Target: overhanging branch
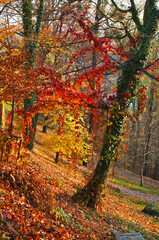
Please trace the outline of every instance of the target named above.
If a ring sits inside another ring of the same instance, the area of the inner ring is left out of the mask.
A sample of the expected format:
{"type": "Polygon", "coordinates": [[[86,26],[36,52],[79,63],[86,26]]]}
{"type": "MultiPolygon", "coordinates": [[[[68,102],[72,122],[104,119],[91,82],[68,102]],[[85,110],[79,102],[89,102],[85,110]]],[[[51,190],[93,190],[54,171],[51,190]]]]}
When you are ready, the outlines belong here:
{"type": "MultiPolygon", "coordinates": [[[[81,105],[79,106],[83,107],[81,106],[90,108],[95,109],[103,109],[108,110],[109,108],[109,107],[106,103],[102,102],[101,101],[99,106],[95,106],[92,104],[86,103],[85,105],[81,105]]],[[[44,100],[38,99],[35,101],[40,102],[43,104],[56,103],[62,105],[68,105],[66,106],[71,105],[71,103],[60,101],[62,102],[55,100],[44,100]]]]}
{"type": "Polygon", "coordinates": [[[152,79],[154,79],[154,80],[159,82],[159,78],[158,78],[155,76],[144,70],[143,69],[143,73],[152,79]]]}
{"type": "Polygon", "coordinates": [[[4,5],[0,11],[0,16],[2,14],[6,7],[8,7],[10,5],[11,1],[9,2],[4,5]]]}
{"type": "Polygon", "coordinates": [[[118,7],[114,0],[111,0],[112,4],[114,5],[117,10],[123,13],[131,12],[130,11],[131,9],[130,8],[126,10],[124,10],[118,7]]]}

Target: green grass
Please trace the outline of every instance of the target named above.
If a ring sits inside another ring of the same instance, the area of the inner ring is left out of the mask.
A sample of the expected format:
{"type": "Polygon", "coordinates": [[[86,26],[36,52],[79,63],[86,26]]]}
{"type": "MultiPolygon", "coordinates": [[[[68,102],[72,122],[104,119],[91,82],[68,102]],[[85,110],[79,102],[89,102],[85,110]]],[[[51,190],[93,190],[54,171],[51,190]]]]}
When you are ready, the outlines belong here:
{"type": "Polygon", "coordinates": [[[155,190],[142,187],[140,187],[140,186],[125,182],[125,181],[117,179],[111,179],[112,182],[121,184],[122,185],[130,189],[131,189],[142,192],[147,193],[155,194],[159,196],[159,191],[155,190]]]}
{"type": "Polygon", "coordinates": [[[129,195],[128,199],[132,202],[143,207],[145,207],[146,204],[147,206],[147,202],[143,200],[135,198],[136,197],[130,197],[129,195]]]}

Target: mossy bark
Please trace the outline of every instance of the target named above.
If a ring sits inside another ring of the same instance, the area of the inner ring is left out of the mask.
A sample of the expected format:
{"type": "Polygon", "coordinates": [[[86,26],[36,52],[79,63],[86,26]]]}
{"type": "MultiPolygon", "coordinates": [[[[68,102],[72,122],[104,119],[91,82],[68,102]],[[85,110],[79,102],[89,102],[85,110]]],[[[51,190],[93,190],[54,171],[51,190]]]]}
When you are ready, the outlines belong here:
{"type": "MultiPolygon", "coordinates": [[[[27,52],[27,58],[26,67],[29,68],[34,69],[36,64],[35,59],[36,61],[36,53],[38,37],[39,37],[41,30],[43,14],[44,6],[44,0],[40,0],[38,12],[37,10],[37,20],[35,28],[33,23],[32,16],[32,12],[33,8],[32,4],[32,0],[22,0],[22,12],[23,28],[23,32],[25,45],[25,49],[27,52]]],[[[36,117],[32,117],[32,124],[26,126],[26,135],[27,133],[26,139],[28,140],[29,139],[28,149],[31,150],[33,149],[33,145],[36,128],[36,117]],[[33,133],[32,135],[32,131],[33,129],[33,133]]],[[[36,97],[34,93],[32,93],[30,98],[25,99],[24,102],[24,109],[28,110],[35,105],[36,99],[36,97]]]]}
{"type": "Polygon", "coordinates": [[[0,129],[3,129],[3,119],[4,111],[4,107],[3,102],[0,102],[0,129]]]}
{"type": "Polygon", "coordinates": [[[99,199],[104,187],[105,187],[105,181],[107,177],[109,170],[110,162],[114,159],[119,139],[121,133],[124,116],[123,114],[119,114],[117,105],[115,103],[115,105],[112,110],[113,114],[114,114],[109,123],[110,124],[105,131],[103,142],[103,145],[99,161],[94,172],[93,176],[85,187],[74,196],[78,198],[83,202],[85,202],[87,206],[92,207],[94,208],[97,203],[98,203],[99,199]]]}
{"type": "Polygon", "coordinates": [[[138,76],[139,71],[142,69],[150,48],[150,42],[155,33],[157,25],[157,18],[155,0],[147,0],[145,5],[144,20],[141,33],[141,25],[139,31],[139,40],[137,46],[130,52],[130,56],[128,60],[123,65],[121,70],[121,74],[117,81],[117,99],[114,103],[110,111],[110,120],[108,125],[105,131],[102,150],[101,155],[95,170],[93,176],[85,187],[74,196],[89,206],[94,208],[98,202],[109,170],[110,162],[114,159],[118,144],[121,132],[125,117],[125,112],[129,106],[135,94],[135,90],[137,85],[139,81],[138,76]],[[125,97],[124,94],[128,94],[129,92],[129,96],[125,97]]]}

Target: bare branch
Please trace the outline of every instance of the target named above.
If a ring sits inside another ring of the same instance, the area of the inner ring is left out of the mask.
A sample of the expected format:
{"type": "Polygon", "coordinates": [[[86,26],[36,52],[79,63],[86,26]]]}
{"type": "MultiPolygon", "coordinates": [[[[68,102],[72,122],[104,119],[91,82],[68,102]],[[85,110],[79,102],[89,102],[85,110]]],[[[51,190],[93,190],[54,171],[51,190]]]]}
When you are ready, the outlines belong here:
{"type": "Polygon", "coordinates": [[[131,43],[132,43],[134,48],[136,48],[136,44],[134,39],[128,30],[126,26],[125,27],[123,23],[123,25],[126,33],[126,35],[129,39],[131,43]]]}
{"type": "Polygon", "coordinates": [[[117,10],[123,13],[125,13],[130,12],[131,8],[130,8],[126,10],[124,10],[118,7],[114,0],[111,0],[112,4],[114,5],[117,10]]]}
{"type": "Polygon", "coordinates": [[[6,3],[0,11],[0,15],[1,15],[6,7],[8,7],[11,2],[7,2],[9,3],[6,3]]]}
{"type": "Polygon", "coordinates": [[[143,69],[143,73],[152,79],[154,79],[154,80],[159,82],[159,78],[155,77],[155,76],[144,70],[143,69]]]}
{"type": "Polygon", "coordinates": [[[156,60],[150,63],[144,67],[144,71],[145,70],[149,68],[155,64],[155,63],[159,61],[159,58],[156,59],[156,60]]]}

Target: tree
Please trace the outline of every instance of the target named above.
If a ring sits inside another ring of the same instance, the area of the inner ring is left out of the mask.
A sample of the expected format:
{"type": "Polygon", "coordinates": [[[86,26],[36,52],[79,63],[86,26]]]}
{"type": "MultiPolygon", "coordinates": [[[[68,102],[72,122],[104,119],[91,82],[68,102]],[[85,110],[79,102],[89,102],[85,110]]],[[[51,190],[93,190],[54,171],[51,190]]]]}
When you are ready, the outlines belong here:
{"type": "Polygon", "coordinates": [[[4,110],[4,106],[2,101],[0,104],[0,128],[4,129],[3,128],[3,122],[4,110]]]}
{"type": "MultiPolygon", "coordinates": [[[[122,155],[119,156],[119,162],[125,161],[128,166],[130,170],[136,173],[140,174],[140,169],[142,168],[142,173],[144,169],[145,176],[147,176],[157,180],[158,162],[158,130],[157,126],[158,122],[158,98],[157,100],[158,85],[156,81],[146,76],[142,76],[140,81],[140,85],[138,88],[138,93],[134,99],[129,109],[129,115],[127,121],[127,133],[126,131],[127,138],[122,141],[121,149],[125,150],[121,152],[126,154],[122,155]],[[127,144],[129,151],[128,151],[123,147],[127,144]],[[139,117],[139,109],[141,113],[139,117]],[[146,85],[146,87],[143,86],[146,85]]],[[[148,60],[148,64],[154,63],[157,58],[158,54],[158,40],[155,38],[153,42],[153,48],[150,55],[148,60]]],[[[153,64],[153,68],[149,69],[149,73],[158,75],[158,67],[153,64]]]]}
{"type": "Polygon", "coordinates": [[[76,195],[80,198],[89,206],[94,207],[98,201],[104,185],[109,169],[110,162],[114,159],[120,136],[125,117],[125,112],[128,108],[135,94],[136,87],[139,81],[139,75],[140,71],[144,68],[144,64],[147,58],[150,47],[151,40],[154,36],[157,28],[157,22],[159,18],[159,11],[156,6],[156,0],[146,0],[144,10],[143,23],[140,22],[139,14],[136,7],[134,0],[131,0],[131,7],[127,10],[123,10],[117,6],[114,0],[112,2],[118,12],[127,12],[131,13],[134,22],[138,30],[138,39],[136,43],[133,38],[130,39],[134,47],[131,49],[130,54],[128,60],[121,66],[120,71],[120,75],[117,81],[117,97],[112,106],[110,110],[110,115],[109,124],[106,129],[104,134],[103,145],[100,158],[98,162],[97,166],[94,172],[93,176],[84,188],[76,195]]]}
{"type": "MultiPolygon", "coordinates": [[[[36,52],[38,39],[41,31],[42,22],[43,16],[44,4],[44,0],[40,0],[39,5],[37,12],[36,24],[35,27],[33,22],[32,15],[33,8],[32,5],[32,0],[22,0],[22,9],[23,29],[23,33],[25,45],[24,47],[28,54],[27,61],[27,66],[25,67],[33,69],[35,68],[36,60],[36,52]]],[[[27,126],[26,127],[26,139],[29,140],[28,145],[28,149],[32,151],[35,133],[36,123],[36,117],[32,117],[32,123],[27,126]],[[31,128],[33,128],[33,133],[31,132],[31,128]]],[[[32,93],[30,98],[25,99],[24,102],[24,107],[26,110],[30,110],[30,108],[34,106],[36,101],[36,97],[34,93],[32,93]]]]}
{"type": "MultiPolygon", "coordinates": [[[[24,103],[24,108],[27,110],[34,105],[35,98],[34,94],[35,88],[34,90],[35,85],[31,79],[29,79],[29,75],[31,71],[35,66],[36,60],[36,54],[37,44],[41,29],[42,20],[44,5],[44,1],[42,0],[39,3],[36,16],[36,22],[35,27],[33,23],[35,16],[33,20],[33,7],[31,0],[27,1],[23,0],[20,8],[16,3],[4,1],[4,5],[0,12],[7,21],[2,20],[3,24],[1,26],[1,47],[3,51],[1,55],[1,81],[1,85],[0,83],[2,99],[7,100],[14,102],[25,98],[24,103]],[[20,17],[22,16],[22,29],[20,24],[17,24],[14,19],[18,19],[21,24],[20,17]],[[12,6],[16,10],[14,11],[12,10],[12,6]],[[31,94],[32,97],[26,98],[31,94]],[[28,90],[32,87],[32,91],[28,90]],[[7,97],[7,90],[9,94],[7,97]],[[6,68],[8,63],[8,69],[6,68]]],[[[29,129],[33,126],[28,126],[26,131],[30,136],[29,129]]],[[[33,139],[29,139],[31,140],[30,149],[32,148],[33,143],[33,139]]],[[[35,123],[35,117],[32,122],[35,123]]],[[[13,109],[13,116],[14,114],[14,107],[13,109]]],[[[0,116],[2,119],[2,113],[0,116]]]]}
{"type": "Polygon", "coordinates": [[[69,113],[69,108],[60,108],[57,104],[57,106],[50,116],[48,126],[52,126],[52,128],[51,132],[49,136],[47,135],[43,137],[42,141],[44,146],[56,154],[55,162],[57,163],[58,161],[59,153],[60,153],[67,158],[71,159],[71,161],[81,163],[83,161],[87,162],[90,149],[90,138],[84,122],[82,114],[78,113],[80,114],[74,118],[73,114],[69,113]],[[57,111],[59,112],[57,115],[57,111]]]}
{"type": "MultiPolygon", "coordinates": [[[[4,115],[3,117],[4,113],[4,105],[2,100],[0,97],[0,129],[3,129],[4,125],[3,127],[3,121],[4,115]]],[[[1,2],[0,17],[1,16],[7,7],[11,5],[11,2],[6,1],[2,1],[4,2],[1,2]]],[[[0,42],[4,41],[4,37],[2,33],[1,35],[0,42]]],[[[0,46],[0,51],[1,49],[3,53],[2,47],[3,49],[2,43],[0,46]]],[[[3,90],[0,88],[0,95],[1,95],[3,90]]],[[[0,32],[3,31],[1,27],[0,32]]]]}

